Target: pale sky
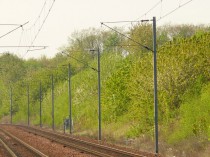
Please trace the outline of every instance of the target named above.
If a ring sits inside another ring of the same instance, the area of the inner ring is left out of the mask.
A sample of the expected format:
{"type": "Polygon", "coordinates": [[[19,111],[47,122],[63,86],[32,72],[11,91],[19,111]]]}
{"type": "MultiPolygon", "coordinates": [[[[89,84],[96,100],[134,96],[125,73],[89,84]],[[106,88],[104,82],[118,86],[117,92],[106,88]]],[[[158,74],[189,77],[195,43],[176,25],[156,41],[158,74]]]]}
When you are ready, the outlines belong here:
{"type": "MultiPolygon", "coordinates": [[[[87,29],[91,27],[100,28],[101,26],[100,22],[110,21],[135,20],[141,17],[144,19],[152,19],[153,15],[158,19],[162,16],[190,0],[161,0],[150,0],[55,0],[55,2],[50,13],[44,24],[33,45],[41,45],[49,46],[47,49],[39,51],[30,51],[26,54],[27,48],[0,48],[0,53],[7,51],[10,51],[18,55],[19,57],[28,58],[34,57],[35,58],[45,55],[52,58],[58,52],[58,48],[68,43],[68,37],[75,31],[79,31],[82,29],[87,29]],[[158,4],[155,8],[145,15],[144,14],[154,6],[158,4]]],[[[0,0],[0,24],[22,24],[29,21],[25,26],[4,37],[0,38],[0,46],[30,45],[48,12],[54,0],[0,0]],[[38,17],[44,5],[44,8],[39,19],[38,17]],[[33,25],[35,22],[38,19],[35,25],[33,25]]],[[[210,0],[192,0],[191,2],[177,10],[173,13],[157,22],[158,26],[169,23],[174,24],[203,24],[210,25],[210,0]]],[[[18,26],[4,26],[0,25],[0,36],[17,27],[18,26]]],[[[122,26],[126,24],[119,24],[110,24],[110,26],[122,26]]]]}

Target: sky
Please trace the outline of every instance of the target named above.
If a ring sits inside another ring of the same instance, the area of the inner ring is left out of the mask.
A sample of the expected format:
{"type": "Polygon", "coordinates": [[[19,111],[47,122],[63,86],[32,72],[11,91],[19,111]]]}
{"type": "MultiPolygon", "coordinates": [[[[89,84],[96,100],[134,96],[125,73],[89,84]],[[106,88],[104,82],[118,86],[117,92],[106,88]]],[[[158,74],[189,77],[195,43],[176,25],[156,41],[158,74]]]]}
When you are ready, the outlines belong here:
{"type": "MultiPolygon", "coordinates": [[[[100,22],[113,21],[126,21],[146,19],[152,19],[153,15],[158,19],[157,26],[160,26],[166,24],[196,24],[194,25],[203,24],[210,25],[210,0],[135,0],[0,0],[0,50],[0,54],[6,52],[11,52],[24,59],[33,58],[38,58],[44,55],[50,58],[55,56],[56,53],[59,53],[59,48],[68,45],[68,39],[73,32],[93,27],[96,28],[101,28],[100,22]],[[33,46],[48,46],[45,50],[28,51],[27,53],[28,48],[3,48],[2,46],[26,46],[30,45],[34,39],[33,46]],[[13,29],[17,28],[18,26],[1,25],[2,24],[23,24],[27,22],[28,23],[11,33],[1,38],[1,36],[13,29]],[[171,14],[163,18],[162,17],[171,11],[179,7],[181,7],[171,14]],[[189,3],[182,7],[181,6],[189,1],[189,3]],[[52,9],[50,9],[52,5],[52,9]]],[[[123,26],[127,27],[131,26],[131,23],[121,23],[117,24],[108,24],[112,27],[117,26],[123,26]]]]}

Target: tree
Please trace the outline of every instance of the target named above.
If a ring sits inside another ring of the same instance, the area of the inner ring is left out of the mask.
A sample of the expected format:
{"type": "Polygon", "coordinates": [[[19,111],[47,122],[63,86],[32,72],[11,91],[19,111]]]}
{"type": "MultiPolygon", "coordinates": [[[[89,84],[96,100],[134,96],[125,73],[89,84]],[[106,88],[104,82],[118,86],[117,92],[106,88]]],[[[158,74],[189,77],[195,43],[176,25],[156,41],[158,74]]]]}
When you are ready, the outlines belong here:
{"type": "Polygon", "coordinates": [[[16,56],[9,53],[4,53],[0,58],[0,66],[2,67],[1,72],[2,70],[2,78],[4,81],[4,83],[8,85],[8,84],[17,82],[18,80],[23,78],[25,74],[25,70],[26,70],[24,66],[24,61],[16,56]]]}
{"type": "MultiPolygon", "coordinates": [[[[130,29],[129,33],[129,37],[136,41],[137,42],[152,49],[153,42],[152,29],[152,25],[147,23],[141,23],[136,25],[131,28],[130,29]]],[[[126,41],[127,45],[135,45],[137,46],[132,46],[128,49],[131,50],[131,52],[145,52],[149,51],[145,49],[140,46],[134,42],[130,40],[126,41]]]]}
{"type": "MultiPolygon", "coordinates": [[[[94,49],[98,47],[102,42],[101,35],[99,34],[101,34],[99,30],[94,28],[88,28],[90,29],[85,29],[79,32],[77,31],[74,32],[69,39],[69,47],[66,48],[70,50],[71,51],[83,51],[89,49],[94,49]]],[[[95,54],[96,56],[96,52],[94,51],[86,51],[89,53],[94,57],[95,54]]]]}

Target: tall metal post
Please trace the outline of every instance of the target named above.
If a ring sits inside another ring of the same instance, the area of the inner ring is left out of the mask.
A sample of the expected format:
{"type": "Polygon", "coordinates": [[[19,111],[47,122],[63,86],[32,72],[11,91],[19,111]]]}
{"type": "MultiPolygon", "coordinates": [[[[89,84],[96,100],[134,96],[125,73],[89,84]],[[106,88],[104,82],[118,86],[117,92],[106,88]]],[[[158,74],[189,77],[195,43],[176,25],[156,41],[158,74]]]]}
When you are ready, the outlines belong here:
{"type": "Polygon", "coordinates": [[[70,66],[70,62],[68,65],[68,87],[69,101],[69,119],[70,131],[69,129],[71,135],[72,133],[72,104],[71,89],[71,75],[70,66]]]}
{"type": "Polygon", "coordinates": [[[30,105],[29,107],[30,101],[29,97],[30,99],[29,95],[29,84],[27,87],[27,91],[28,105],[28,127],[30,124],[30,107],[29,109],[30,105]]]}
{"type": "Polygon", "coordinates": [[[10,87],[10,124],[12,124],[13,123],[12,118],[13,115],[12,114],[13,107],[12,109],[13,105],[13,98],[12,87],[10,87]]]}
{"type": "Polygon", "coordinates": [[[54,82],[53,73],[51,77],[52,81],[52,128],[54,132],[54,82]]]}
{"type": "Polygon", "coordinates": [[[158,154],[158,103],[157,88],[157,57],[156,42],[156,17],[153,17],[153,50],[154,56],[153,60],[154,64],[154,112],[155,128],[155,152],[157,156],[158,154]]]}
{"type": "Polygon", "coordinates": [[[98,73],[98,140],[101,140],[102,133],[100,132],[102,132],[101,125],[101,86],[100,71],[100,50],[98,46],[98,71],[97,69],[98,73]]]}
{"type": "Polygon", "coordinates": [[[40,105],[40,127],[42,127],[42,85],[40,80],[40,87],[39,91],[40,105]]]}

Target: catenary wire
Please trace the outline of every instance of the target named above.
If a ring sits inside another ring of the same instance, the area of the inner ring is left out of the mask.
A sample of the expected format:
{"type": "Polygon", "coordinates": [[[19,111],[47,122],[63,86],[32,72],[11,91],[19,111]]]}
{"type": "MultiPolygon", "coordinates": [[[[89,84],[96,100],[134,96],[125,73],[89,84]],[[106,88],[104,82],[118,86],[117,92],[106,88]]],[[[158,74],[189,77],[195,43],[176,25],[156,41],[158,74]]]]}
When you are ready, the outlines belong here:
{"type": "Polygon", "coordinates": [[[144,45],[131,38],[124,34],[119,32],[120,31],[118,31],[107,25],[102,22],[101,21],[101,25],[103,25],[117,33],[132,41],[142,47],[148,50],[153,52],[153,50],[147,46],[144,45]]]}
{"type": "Polygon", "coordinates": [[[142,19],[143,16],[145,16],[153,10],[154,10],[160,3],[161,5],[163,0],[161,0],[157,2],[153,7],[149,9],[146,13],[142,14],[143,15],[136,19],[137,20],[142,19]]]}
{"type": "Polygon", "coordinates": [[[62,51],[61,53],[62,53],[75,60],[83,64],[84,65],[85,65],[90,68],[94,70],[95,71],[99,71],[97,69],[92,67],[88,65],[89,64],[85,62],[76,58],[73,56],[66,53],[62,51]]]}
{"type": "MultiPolygon", "coordinates": [[[[156,8],[160,3],[161,5],[163,0],[161,0],[156,3],[147,11],[138,18],[135,20],[132,21],[138,21],[138,22],[142,21],[139,19],[142,19],[142,17],[146,16],[146,15],[156,8]]],[[[130,24],[126,24],[124,25],[122,26],[124,27],[128,25],[130,24]]],[[[132,23],[133,22],[131,21],[128,23],[132,23]]]]}
{"type": "Polygon", "coordinates": [[[1,38],[2,38],[13,32],[18,29],[22,27],[28,23],[30,22],[27,22],[23,24],[10,31],[5,34],[1,36],[0,37],[1,38]]]}
{"type": "MultiPolygon", "coordinates": [[[[100,24],[104,25],[110,29],[125,37],[141,46],[141,47],[145,47],[144,48],[153,52],[153,50],[146,46],[140,43],[139,43],[133,39],[129,37],[122,33],[121,33],[118,31],[108,26],[103,23],[100,24]]],[[[178,7],[164,15],[157,20],[158,21],[167,16],[168,16],[177,10],[193,1],[194,0],[190,0],[185,3],[183,4],[180,3],[179,6],[180,7],[178,7]]],[[[147,14],[155,8],[161,3],[161,6],[162,4],[162,0],[160,1],[153,6],[149,11],[144,14],[145,15],[147,14]]],[[[113,23],[128,22],[141,22],[139,21],[137,21],[138,19],[137,20],[133,21],[122,21],[108,22],[105,23],[113,23]]],[[[143,20],[140,21],[142,22],[144,22],[144,20],[143,20]]],[[[161,12],[162,10],[162,6],[161,7],[161,12]]],[[[146,21],[151,21],[149,20],[145,20],[146,21]]],[[[139,19],[142,17],[143,17],[142,15],[139,19]]]]}
{"type": "Polygon", "coordinates": [[[46,5],[47,1],[48,0],[45,0],[45,1],[41,10],[37,18],[34,23],[31,27],[35,26],[37,22],[40,18],[43,11],[46,5]]]}
{"type": "MultiPolygon", "coordinates": [[[[35,41],[43,27],[43,26],[47,19],[49,15],[49,14],[51,11],[55,2],[55,0],[53,0],[53,3],[52,3],[50,8],[47,14],[42,23],[42,24],[36,34],[34,38],[31,43],[31,45],[33,45],[35,41]]],[[[30,47],[23,56],[23,57],[30,51],[30,47]]]]}
{"type": "Polygon", "coordinates": [[[0,24],[2,26],[20,26],[22,24],[0,24]]]}
{"type": "Polygon", "coordinates": [[[1,46],[0,44],[0,48],[8,48],[9,47],[13,48],[20,47],[18,48],[25,47],[30,47],[34,48],[38,47],[42,48],[43,47],[48,47],[46,46],[26,46],[28,45],[15,46],[10,45],[6,46],[1,46]]]}
{"type": "MultiPolygon", "coordinates": [[[[24,30],[22,26],[22,29],[20,37],[18,44],[18,46],[22,45],[21,44],[23,35],[24,30]]],[[[16,51],[17,52],[20,50],[18,49],[20,48],[18,47],[16,51]]]]}
{"type": "Polygon", "coordinates": [[[159,21],[173,13],[179,9],[183,7],[193,1],[194,0],[190,0],[186,2],[185,3],[180,5],[180,3],[178,7],[170,11],[158,19],[156,20],[159,21]]]}

